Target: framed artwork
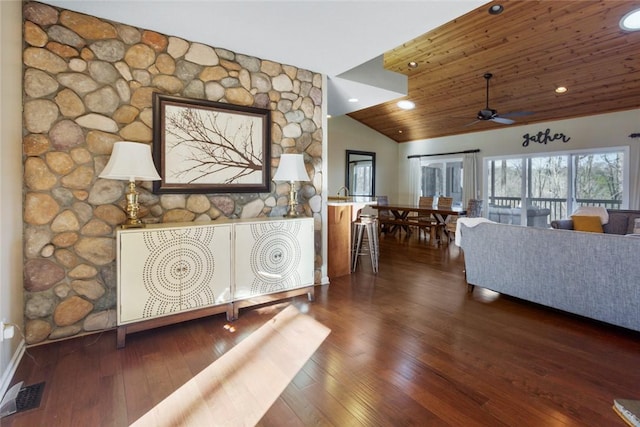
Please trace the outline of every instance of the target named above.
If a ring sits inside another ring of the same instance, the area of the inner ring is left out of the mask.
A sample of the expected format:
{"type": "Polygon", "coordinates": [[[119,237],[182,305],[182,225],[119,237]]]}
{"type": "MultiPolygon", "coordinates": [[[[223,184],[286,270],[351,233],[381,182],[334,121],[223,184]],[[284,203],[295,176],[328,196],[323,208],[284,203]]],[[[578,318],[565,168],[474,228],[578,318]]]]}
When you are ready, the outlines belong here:
{"type": "Polygon", "coordinates": [[[271,149],[270,110],[241,106],[198,99],[190,99],[153,93],[153,126],[154,130],[153,153],[154,161],[161,177],[161,181],[154,181],[154,193],[210,193],[265,192],[270,191],[270,153],[271,149]]]}

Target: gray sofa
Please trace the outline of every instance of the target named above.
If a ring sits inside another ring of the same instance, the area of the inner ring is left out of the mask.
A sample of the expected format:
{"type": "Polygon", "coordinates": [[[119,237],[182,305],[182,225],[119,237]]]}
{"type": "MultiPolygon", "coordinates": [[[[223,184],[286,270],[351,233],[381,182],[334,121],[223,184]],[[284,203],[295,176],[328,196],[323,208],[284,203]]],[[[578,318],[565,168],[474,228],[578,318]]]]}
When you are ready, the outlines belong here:
{"type": "MultiPolygon", "coordinates": [[[[640,211],[636,210],[609,210],[608,208],[609,222],[603,225],[604,233],[611,234],[617,234],[621,235],[628,234],[632,234],[634,230],[634,224],[636,219],[640,219],[640,211]]],[[[573,230],[573,221],[570,219],[563,219],[559,220],[555,220],[551,222],[551,228],[558,229],[573,230]]]]}
{"type": "Polygon", "coordinates": [[[529,301],[630,329],[640,332],[640,238],[610,234],[548,229],[500,224],[489,222],[470,227],[459,224],[460,245],[464,252],[467,284],[479,286],[529,301]]]}

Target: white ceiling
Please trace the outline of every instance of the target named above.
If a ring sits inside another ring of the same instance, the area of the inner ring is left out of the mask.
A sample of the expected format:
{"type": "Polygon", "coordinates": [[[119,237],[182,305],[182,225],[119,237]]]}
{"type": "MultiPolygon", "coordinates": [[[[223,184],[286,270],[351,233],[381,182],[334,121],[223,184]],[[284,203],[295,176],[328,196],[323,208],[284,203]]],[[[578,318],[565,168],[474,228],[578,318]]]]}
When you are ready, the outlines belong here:
{"type": "MultiPolygon", "coordinates": [[[[418,0],[408,1],[274,0],[251,1],[189,0],[42,0],[52,5],[213,46],[326,74],[330,78],[329,113],[337,115],[354,111],[402,96],[395,83],[391,88],[369,82],[355,81],[353,75],[364,74],[372,75],[378,72],[372,64],[381,61],[372,61],[383,53],[484,4],[488,0],[418,0]],[[343,77],[339,75],[367,62],[367,69],[343,77]],[[358,103],[343,103],[348,96],[360,99],[358,103]]],[[[383,75],[375,80],[386,80],[383,75]]]]}

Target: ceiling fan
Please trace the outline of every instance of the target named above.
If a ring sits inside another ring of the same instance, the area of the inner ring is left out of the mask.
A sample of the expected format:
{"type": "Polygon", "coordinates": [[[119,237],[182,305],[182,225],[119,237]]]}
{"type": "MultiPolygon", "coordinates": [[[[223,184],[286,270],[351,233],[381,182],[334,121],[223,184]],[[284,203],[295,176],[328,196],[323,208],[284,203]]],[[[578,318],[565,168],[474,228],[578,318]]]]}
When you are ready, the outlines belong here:
{"type": "Polygon", "coordinates": [[[477,113],[476,120],[466,125],[467,126],[472,125],[481,121],[491,121],[503,124],[509,125],[515,123],[515,121],[506,117],[510,116],[521,116],[533,114],[532,112],[517,112],[507,113],[503,115],[498,115],[497,110],[489,108],[489,81],[494,76],[490,73],[485,73],[483,77],[485,78],[486,82],[486,106],[477,113]]]}

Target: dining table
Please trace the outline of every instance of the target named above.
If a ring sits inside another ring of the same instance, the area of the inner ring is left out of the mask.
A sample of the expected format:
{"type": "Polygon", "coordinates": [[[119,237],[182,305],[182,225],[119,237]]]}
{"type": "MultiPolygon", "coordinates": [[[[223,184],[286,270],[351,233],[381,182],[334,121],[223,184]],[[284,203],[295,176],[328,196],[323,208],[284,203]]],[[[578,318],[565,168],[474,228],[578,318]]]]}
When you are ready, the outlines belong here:
{"type": "MultiPolygon", "coordinates": [[[[453,217],[465,215],[467,211],[458,207],[426,207],[415,204],[391,204],[376,205],[371,207],[379,212],[378,218],[381,225],[388,227],[388,232],[393,233],[399,229],[404,230],[407,234],[411,234],[411,227],[420,224],[416,221],[412,221],[410,214],[416,213],[418,217],[425,217],[430,216],[435,220],[436,224],[446,230],[446,225],[453,217]],[[391,216],[387,218],[380,213],[386,211],[390,212],[391,216]]],[[[430,243],[435,246],[437,243],[435,237],[435,229],[438,227],[432,227],[430,235],[430,243]]]]}

